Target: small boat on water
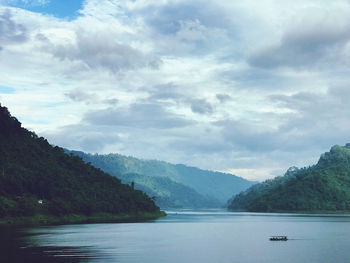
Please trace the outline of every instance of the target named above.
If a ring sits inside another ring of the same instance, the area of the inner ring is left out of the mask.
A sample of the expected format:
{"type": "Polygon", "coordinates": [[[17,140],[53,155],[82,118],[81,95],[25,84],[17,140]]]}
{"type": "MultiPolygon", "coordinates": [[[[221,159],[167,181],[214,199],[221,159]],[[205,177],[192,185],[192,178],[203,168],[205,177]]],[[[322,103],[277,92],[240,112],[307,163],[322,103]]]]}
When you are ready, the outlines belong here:
{"type": "Polygon", "coordinates": [[[272,236],[268,239],[271,241],[287,241],[288,240],[287,236],[272,236]]]}

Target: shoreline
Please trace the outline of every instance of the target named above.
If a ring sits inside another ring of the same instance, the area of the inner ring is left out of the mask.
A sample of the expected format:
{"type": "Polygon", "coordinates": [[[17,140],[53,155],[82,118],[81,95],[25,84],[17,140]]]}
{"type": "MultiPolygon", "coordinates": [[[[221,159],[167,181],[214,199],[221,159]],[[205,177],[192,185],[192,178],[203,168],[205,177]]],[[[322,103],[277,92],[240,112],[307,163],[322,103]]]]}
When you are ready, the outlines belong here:
{"type": "Polygon", "coordinates": [[[240,212],[259,213],[272,214],[276,213],[281,214],[350,214],[350,211],[348,210],[315,210],[307,211],[303,210],[297,211],[299,210],[294,211],[284,210],[278,210],[260,211],[256,211],[239,209],[235,210],[237,209],[231,210],[232,209],[227,209],[228,212],[240,212]]]}
{"type": "Polygon", "coordinates": [[[119,214],[99,213],[94,215],[88,216],[80,214],[72,214],[61,216],[56,216],[44,214],[37,214],[33,216],[9,217],[0,218],[0,226],[39,226],[56,225],[79,224],[109,223],[128,223],[145,222],[157,219],[163,217],[167,215],[164,211],[158,211],[156,212],[144,212],[123,214],[119,214]]]}

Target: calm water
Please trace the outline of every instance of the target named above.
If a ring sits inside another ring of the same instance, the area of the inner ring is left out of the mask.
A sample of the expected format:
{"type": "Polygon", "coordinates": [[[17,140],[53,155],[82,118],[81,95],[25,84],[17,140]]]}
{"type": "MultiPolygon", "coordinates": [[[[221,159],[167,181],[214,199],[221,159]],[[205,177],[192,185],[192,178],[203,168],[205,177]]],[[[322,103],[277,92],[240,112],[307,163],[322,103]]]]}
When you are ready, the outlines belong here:
{"type": "Polygon", "coordinates": [[[213,211],[187,211],[169,212],[167,217],[153,222],[143,223],[71,225],[59,226],[41,227],[26,229],[12,229],[6,228],[0,229],[0,239],[1,245],[0,262],[4,263],[11,262],[85,262],[159,263],[202,262],[200,263],[265,262],[271,263],[278,262],[313,262],[317,263],[342,262],[350,262],[350,215],[320,215],[274,214],[235,213],[213,211]],[[273,242],[268,240],[269,235],[287,235],[290,240],[273,242]]]}

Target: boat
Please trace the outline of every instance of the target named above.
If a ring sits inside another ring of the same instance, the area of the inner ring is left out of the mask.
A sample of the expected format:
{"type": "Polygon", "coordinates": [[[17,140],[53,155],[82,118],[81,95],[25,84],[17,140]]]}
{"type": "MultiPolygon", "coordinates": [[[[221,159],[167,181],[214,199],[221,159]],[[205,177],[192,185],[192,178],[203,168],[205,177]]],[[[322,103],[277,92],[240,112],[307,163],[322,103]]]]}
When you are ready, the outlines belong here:
{"type": "Polygon", "coordinates": [[[287,241],[288,240],[287,236],[272,236],[268,239],[271,241],[287,241]]]}

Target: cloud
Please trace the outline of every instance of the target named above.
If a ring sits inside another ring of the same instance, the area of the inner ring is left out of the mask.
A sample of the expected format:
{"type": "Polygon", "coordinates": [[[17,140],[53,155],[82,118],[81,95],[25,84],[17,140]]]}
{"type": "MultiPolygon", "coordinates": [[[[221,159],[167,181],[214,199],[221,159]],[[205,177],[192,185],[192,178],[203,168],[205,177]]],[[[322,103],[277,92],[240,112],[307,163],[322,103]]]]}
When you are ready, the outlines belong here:
{"type": "Polygon", "coordinates": [[[323,93],[301,92],[291,95],[281,95],[271,96],[271,99],[282,108],[288,109],[290,113],[283,115],[284,121],[280,126],[278,132],[281,134],[290,134],[290,138],[288,144],[291,151],[304,148],[315,149],[329,147],[334,144],[345,144],[348,140],[348,134],[350,127],[347,116],[350,114],[350,103],[343,97],[349,95],[349,87],[339,86],[341,87],[330,87],[327,92],[323,93]]]}
{"type": "Polygon", "coordinates": [[[13,17],[10,10],[9,9],[5,9],[1,15],[0,13],[0,45],[19,44],[24,42],[28,40],[27,30],[25,26],[23,24],[17,23],[13,19],[13,17]]]}
{"type": "Polygon", "coordinates": [[[343,50],[350,39],[350,23],[342,15],[321,10],[315,10],[314,14],[308,16],[296,21],[293,25],[284,32],[279,42],[255,51],[248,59],[249,64],[256,67],[266,68],[285,67],[291,67],[302,68],[318,66],[320,64],[326,64],[327,67],[330,63],[335,63],[335,60],[341,55],[343,50]]]}
{"type": "MultiPolygon", "coordinates": [[[[187,98],[182,94],[182,90],[180,86],[174,84],[174,83],[170,82],[170,83],[161,84],[150,87],[148,87],[148,91],[150,95],[147,100],[154,101],[161,101],[165,100],[182,101],[187,98]]],[[[140,89],[145,90],[144,86],[140,89]]]]}
{"type": "Polygon", "coordinates": [[[229,43],[229,38],[227,30],[223,25],[228,20],[222,9],[218,8],[218,6],[210,1],[206,3],[206,8],[199,8],[200,3],[197,1],[164,1],[166,2],[159,1],[159,3],[146,4],[137,9],[131,11],[136,11],[136,15],[141,15],[146,23],[152,30],[153,36],[157,41],[157,48],[161,54],[166,54],[170,52],[179,56],[199,56],[207,53],[209,51],[220,50],[221,47],[229,43]]]}
{"type": "Polygon", "coordinates": [[[184,152],[184,149],[187,149],[185,154],[191,156],[200,155],[204,156],[217,154],[230,153],[232,150],[231,146],[228,144],[214,132],[210,131],[209,132],[204,129],[204,132],[198,132],[197,137],[192,133],[187,136],[182,136],[170,142],[168,146],[170,148],[174,150],[172,151],[184,152]]]}
{"type": "Polygon", "coordinates": [[[133,104],[126,108],[110,108],[103,110],[94,111],[88,112],[85,116],[83,121],[95,125],[115,126],[130,127],[144,129],[144,128],[151,129],[153,128],[158,129],[164,129],[179,128],[187,126],[194,122],[179,115],[171,113],[166,110],[161,106],[156,104],[133,104]]]}
{"type": "Polygon", "coordinates": [[[232,101],[233,100],[231,96],[227,94],[216,94],[216,98],[221,102],[219,103],[225,103],[229,101],[232,101]]]}
{"type": "Polygon", "coordinates": [[[261,124],[257,123],[253,123],[235,120],[225,120],[216,123],[221,129],[221,136],[223,136],[225,141],[238,151],[241,150],[253,152],[268,152],[279,148],[282,145],[278,145],[281,138],[276,130],[271,129],[261,124]]]}
{"type": "Polygon", "coordinates": [[[88,93],[81,90],[76,89],[74,90],[69,92],[65,94],[66,96],[74,101],[81,102],[83,101],[88,103],[97,99],[96,94],[88,93]]]}
{"type": "Polygon", "coordinates": [[[65,19],[61,11],[53,10],[53,2],[42,8],[25,8],[23,2],[10,8],[2,0],[0,7],[0,87],[11,87],[14,91],[1,94],[1,100],[24,125],[49,138],[50,142],[70,148],[107,153],[117,152],[142,158],[153,158],[215,170],[240,171],[262,178],[270,177],[292,165],[302,166],[310,164],[333,144],[342,144],[348,141],[350,128],[348,124],[349,108],[348,102],[350,81],[348,72],[350,57],[350,6],[348,1],[340,0],[325,2],[314,0],[292,1],[238,1],[210,0],[205,2],[196,0],[155,1],[86,0],[82,6],[76,5],[79,15],[65,19]]]}
{"type": "Polygon", "coordinates": [[[180,20],[179,22],[180,26],[179,30],[176,33],[176,37],[181,40],[183,41],[187,41],[191,42],[196,41],[202,41],[206,38],[205,37],[206,28],[202,25],[198,19],[194,20],[190,20],[184,21],[180,20]]]}
{"type": "MultiPolygon", "coordinates": [[[[50,142],[65,148],[73,149],[77,149],[93,153],[97,152],[101,152],[107,145],[111,144],[115,144],[120,142],[121,138],[117,133],[113,132],[102,132],[95,127],[85,124],[81,123],[77,125],[73,125],[63,126],[53,131],[47,131],[42,133],[41,135],[46,137],[50,142]]],[[[105,130],[108,131],[108,129],[105,130]]]]}
{"type": "Polygon", "coordinates": [[[61,60],[66,60],[74,62],[80,62],[87,68],[92,70],[97,69],[107,69],[114,73],[115,73],[121,70],[129,70],[146,67],[153,69],[158,68],[161,62],[161,60],[155,56],[145,54],[141,51],[134,48],[126,44],[121,44],[116,41],[117,37],[107,31],[103,32],[89,32],[79,28],[74,34],[76,39],[64,44],[59,44],[57,45],[51,42],[43,46],[43,50],[51,53],[55,57],[61,60]]]}
{"type": "Polygon", "coordinates": [[[114,106],[116,106],[118,104],[119,100],[116,98],[112,98],[110,99],[106,99],[102,101],[103,103],[108,104],[114,106]]]}
{"type": "Polygon", "coordinates": [[[222,135],[227,143],[231,144],[232,148],[253,153],[261,152],[270,153],[276,151],[282,151],[286,153],[291,153],[299,151],[311,151],[315,152],[315,158],[323,149],[327,149],[335,143],[342,144],[347,143],[350,126],[347,116],[350,116],[350,102],[346,98],[350,93],[348,86],[330,87],[327,92],[323,93],[317,92],[300,92],[290,95],[273,95],[269,96],[269,100],[277,106],[275,113],[261,113],[256,116],[256,121],[238,120],[223,120],[215,123],[216,126],[220,127],[222,135]],[[266,120],[273,121],[274,126],[269,125],[266,120]]]}
{"type": "Polygon", "coordinates": [[[203,99],[199,99],[195,100],[192,100],[191,103],[191,108],[192,112],[202,114],[211,114],[215,111],[210,103],[203,99]]]}
{"type": "Polygon", "coordinates": [[[92,93],[86,92],[80,89],[75,89],[65,93],[65,96],[72,100],[72,101],[79,102],[83,102],[88,105],[95,104],[102,104],[114,106],[118,104],[119,100],[116,98],[109,98],[103,99],[95,93],[92,93]]]}

